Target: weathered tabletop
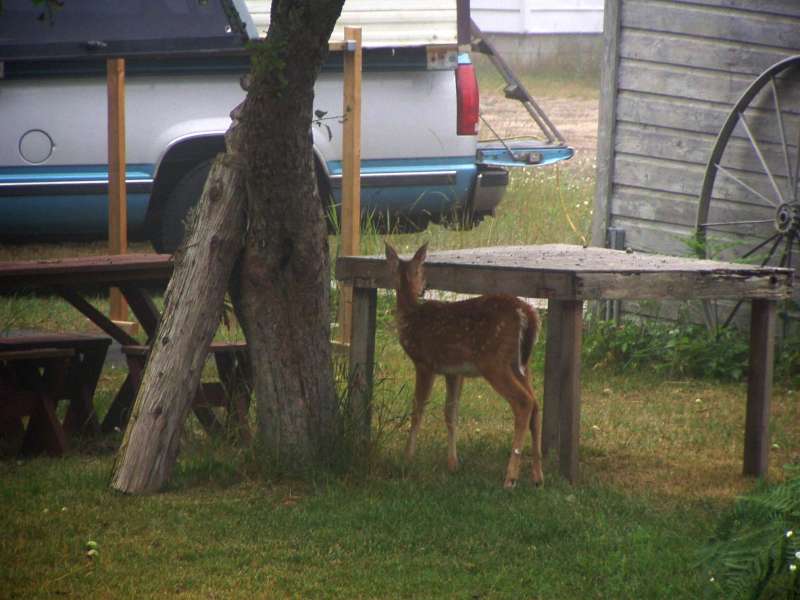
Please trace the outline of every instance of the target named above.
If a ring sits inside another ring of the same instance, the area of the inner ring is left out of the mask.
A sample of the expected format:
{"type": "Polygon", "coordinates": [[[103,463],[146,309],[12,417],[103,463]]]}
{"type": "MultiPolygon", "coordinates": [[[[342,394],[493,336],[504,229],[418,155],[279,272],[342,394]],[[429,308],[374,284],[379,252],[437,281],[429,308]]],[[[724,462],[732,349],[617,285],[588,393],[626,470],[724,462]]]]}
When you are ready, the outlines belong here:
{"type": "Polygon", "coordinates": [[[138,343],[130,335],[93,307],[85,298],[81,290],[88,285],[101,285],[119,287],[129,305],[149,336],[154,335],[160,314],[146,293],[147,286],[154,284],[167,284],[173,269],[172,255],[163,254],[140,254],[89,256],[59,259],[0,262],[0,291],[26,291],[36,289],[47,289],[60,295],[115,340],[124,345],[138,343]]]}
{"type": "MultiPolygon", "coordinates": [[[[429,289],[478,294],[502,292],[524,297],[549,299],[545,367],[543,429],[543,450],[559,447],[560,472],[572,482],[577,479],[580,408],[580,359],[583,301],[589,299],[709,299],[732,298],[752,301],[751,322],[751,348],[745,440],[744,473],[761,476],[766,470],[768,454],[768,423],[777,301],[790,297],[792,292],[792,271],[788,269],[754,267],[740,264],[635,253],[600,248],[555,244],[535,246],[512,246],[436,252],[429,252],[426,262],[426,281],[429,289]]],[[[336,278],[354,286],[352,338],[350,360],[367,428],[372,387],[375,323],[376,289],[392,287],[383,256],[345,257],[337,259],[336,278]]]]}

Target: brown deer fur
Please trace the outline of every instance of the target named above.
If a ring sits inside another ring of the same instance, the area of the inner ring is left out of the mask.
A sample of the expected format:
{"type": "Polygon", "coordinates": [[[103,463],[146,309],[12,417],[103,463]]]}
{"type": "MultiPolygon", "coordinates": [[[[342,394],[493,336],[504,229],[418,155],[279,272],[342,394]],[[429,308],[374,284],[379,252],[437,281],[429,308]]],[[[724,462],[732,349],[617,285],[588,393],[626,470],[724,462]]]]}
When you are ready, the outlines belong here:
{"type": "Polygon", "coordinates": [[[400,343],[416,368],[416,380],[411,428],[406,448],[406,459],[410,462],[415,452],[417,435],[436,374],[444,375],[446,380],[445,420],[448,430],[448,467],[452,472],[459,467],[456,445],[458,404],[464,377],[481,376],[510,404],[514,417],[514,436],[504,484],[507,488],[513,487],[518,479],[525,432],[530,428],[533,450],[532,480],[537,485],[543,482],[541,459],[541,414],[531,386],[527,363],[540,329],[539,315],[533,308],[516,297],[501,294],[487,295],[457,302],[420,301],[425,288],[424,264],[428,244],[421,246],[410,261],[401,260],[394,249],[386,243],[386,259],[397,295],[396,319],[400,343]]]}

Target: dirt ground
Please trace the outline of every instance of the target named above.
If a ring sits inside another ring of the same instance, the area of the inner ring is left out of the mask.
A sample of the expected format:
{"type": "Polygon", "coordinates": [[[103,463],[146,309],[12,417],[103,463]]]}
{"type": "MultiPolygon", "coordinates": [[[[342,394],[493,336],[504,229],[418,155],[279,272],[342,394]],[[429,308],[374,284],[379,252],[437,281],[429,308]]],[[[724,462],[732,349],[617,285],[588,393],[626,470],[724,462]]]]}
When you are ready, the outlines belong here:
{"type": "MultiPolygon", "coordinates": [[[[595,165],[597,142],[598,101],[597,97],[565,97],[554,95],[533,98],[570,146],[576,149],[575,163],[595,165]]],[[[540,131],[523,106],[518,102],[508,100],[498,94],[489,93],[481,97],[481,108],[484,117],[499,136],[507,137],[541,137],[540,131]]],[[[481,131],[481,139],[492,139],[492,133],[484,122],[481,131]]]]}

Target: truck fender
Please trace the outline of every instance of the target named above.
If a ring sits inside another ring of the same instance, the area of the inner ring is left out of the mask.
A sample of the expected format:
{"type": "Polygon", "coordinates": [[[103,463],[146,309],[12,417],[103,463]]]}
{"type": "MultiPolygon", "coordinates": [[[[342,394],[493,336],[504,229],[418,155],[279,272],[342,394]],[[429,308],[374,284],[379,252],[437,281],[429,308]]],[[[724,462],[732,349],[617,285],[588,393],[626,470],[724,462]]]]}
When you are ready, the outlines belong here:
{"type": "MultiPolygon", "coordinates": [[[[224,134],[219,132],[209,132],[190,135],[174,140],[167,148],[155,168],[154,181],[145,221],[147,235],[156,248],[160,249],[161,223],[166,205],[179,182],[199,164],[211,160],[217,155],[225,151],[224,134]]],[[[327,164],[315,144],[313,148],[317,183],[325,211],[327,216],[332,199],[327,164]]]]}

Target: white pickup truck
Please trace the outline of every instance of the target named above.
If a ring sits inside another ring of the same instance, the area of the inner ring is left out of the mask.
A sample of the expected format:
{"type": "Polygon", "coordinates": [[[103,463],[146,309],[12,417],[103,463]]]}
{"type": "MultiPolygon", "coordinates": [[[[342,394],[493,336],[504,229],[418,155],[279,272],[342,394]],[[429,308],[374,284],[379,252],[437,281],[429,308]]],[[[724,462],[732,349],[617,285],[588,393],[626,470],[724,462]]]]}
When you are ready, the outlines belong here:
{"type": "MultiPolygon", "coordinates": [[[[4,0],[0,33],[0,241],[102,237],[106,235],[108,190],[105,57],[120,53],[127,55],[126,98],[128,225],[130,238],[149,239],[161,252],[174,249],[182,236],[185,213],[198,200],[210,161],[223,147],[223,134],[230,124],[229,112],[244,98],[239,79],[250,69],[246,41],[265,34],[269,3],[234,0],[175,1],[121,1],[69,0],[53,15],[38,14],[43,9],[29,0],[4,0]],[[147,36],[151,49],[138,53],[135,39],[147,36]],[[215,31],[212,42],[202,27],[215,31]]],[[[508,183],[507,166],[551,163],[571,157],[573,151],[561,141],[533,142],[512,147],[502,142],[487,148],[478,144],[479,102],[477,79],[469,54],[456,44],[456,0],[408,0],[394,4],[381,0],[348,0],[333,39],[341,37],[341,25],[362,25],[364,44],[362,103],[362,210],[384,225],[423,228],[430,222],[452,221],[468,227],[494,212],[508,183]]],[[[317,81],[314,113],[326,116],[312,127],[318,181],[325,201],[336,204],[340,197],[342,135],[342,52],[332,52],[317,81]]]]}

